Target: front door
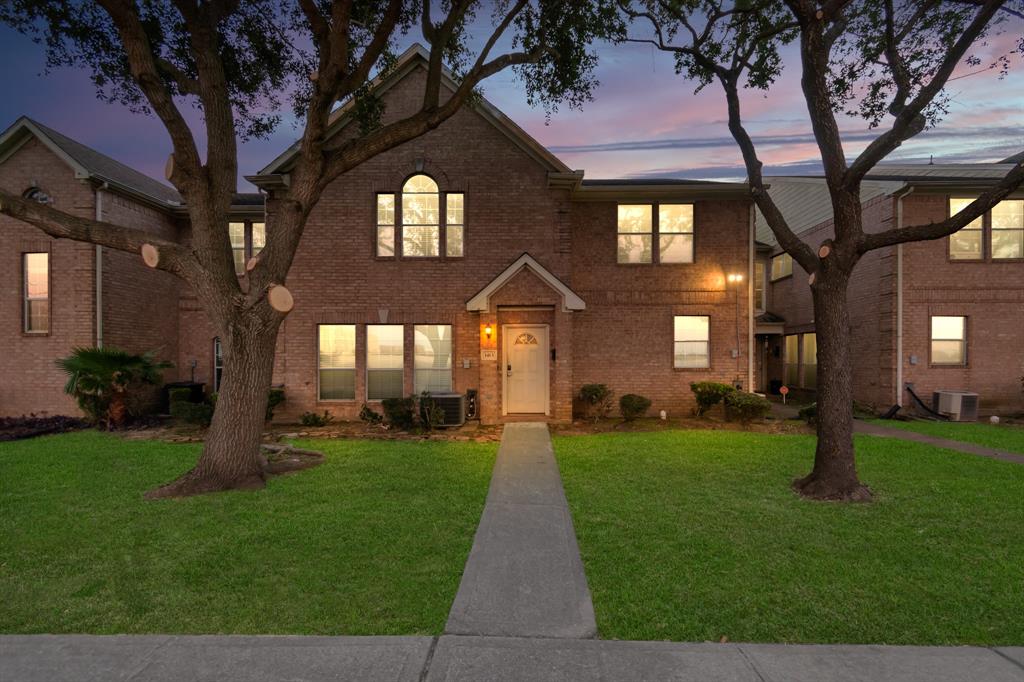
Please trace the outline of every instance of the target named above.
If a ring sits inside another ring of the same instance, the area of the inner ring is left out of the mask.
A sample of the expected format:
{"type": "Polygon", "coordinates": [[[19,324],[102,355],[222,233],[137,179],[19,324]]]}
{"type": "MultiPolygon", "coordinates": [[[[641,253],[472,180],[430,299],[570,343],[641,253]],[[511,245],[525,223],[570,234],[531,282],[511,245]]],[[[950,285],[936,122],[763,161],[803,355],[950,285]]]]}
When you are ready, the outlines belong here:
{"type": "Polygon", "coordinates": [[[548,327],[544,325],[506,325],[504,329],[504,380],[505,414],[544,414],[548,413],[549,361],[548,327]]]}

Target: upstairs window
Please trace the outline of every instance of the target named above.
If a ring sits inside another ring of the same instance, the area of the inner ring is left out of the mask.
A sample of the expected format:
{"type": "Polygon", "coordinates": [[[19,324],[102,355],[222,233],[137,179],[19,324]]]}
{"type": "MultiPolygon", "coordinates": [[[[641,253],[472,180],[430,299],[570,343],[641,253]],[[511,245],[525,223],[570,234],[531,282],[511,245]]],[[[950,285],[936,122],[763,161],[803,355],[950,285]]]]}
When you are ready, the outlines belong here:
{"type": "Polygon", "coordinates": [[[223,353],[221,341],[219,337],[214,337],[213,342],[213,388],[214,392],[219,392],[223,374],[223,353]]]}
{"type": "Polygon", "coordinates": [[[622,204],[618,206],[617,225],[617,262],[628,264],[665,263],[692,263],[694,259],[694,216],[692,204],[622,204]]]}
{"type": "Polygon", "coordinates": [[[49,253],[45,252],[23,253],[23,329],[25,333],[36,334],[47,334],[50,330],[49,271],[49,253]]]}
{"type": "Polygon", "coordinates": [[[756,261],[754,267],[754,308],[757,313],[763,313],[766,309],[765,295],[766,285],[765,280],[766,270],[765,263],[761,261],[756,261]]]}
{"type": "Polygon", "coordinates": [[[464,195],[460,193],[442,193],[433,179],[423,173],[411,176],[404,184],[400,194],[382,193],[377,195],[376,218],[376,257],[381,258],[392,258],[398,255],[407,258],[461,258],[464,254],[464,195]]]}
{"type": "Polygon", "coordinates": [[[782,253],[771,258],[771,281],[775,281],[792,275],[793,271],[793,261],[791,256],[787,253],[782,253]]]}
{"type": "MultiPolygon", "coordinates": [[[[1024,200],[1005,200],[995,205],[992,209],[956,232],[949,236],[949,260],[981,261],[986,259],[986,242],[988,246],[988,255],[991,260],[1015,260],[1024,259],[1024,200]]],[[[974,198],[950,198],[949,203],[950,216],[956,215],[972,202],[974,198]]]]}
{"type": "Polygon", "coordinates": [[[261,222],[238,221],[229,223],[228,228],[236,274],[243,274],[248,260],[261,252],[265,246],[266,238],[265,223],[261,222]]]}
{"type": "Polygon", "coordinates": [[[931,338],[931,364],[937,365],[962,366],[966,364],[966,317],[958,316],[932,316],[930,320],[931,338]]]}
{"type": "Polygon", "coordinates": [[[709,326],[710,318],[706,316],[674,316],[674,367],[689,369],[710,367],[709,338],[709,326]]]}

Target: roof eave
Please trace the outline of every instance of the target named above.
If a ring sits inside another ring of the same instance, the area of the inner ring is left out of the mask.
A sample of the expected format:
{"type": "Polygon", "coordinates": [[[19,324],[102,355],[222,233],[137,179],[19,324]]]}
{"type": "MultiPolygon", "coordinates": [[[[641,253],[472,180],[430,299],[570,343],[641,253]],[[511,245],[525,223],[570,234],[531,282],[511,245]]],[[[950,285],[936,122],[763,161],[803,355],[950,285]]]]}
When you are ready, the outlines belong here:
{"type": "Polygon", "coordinates": [[[692,200],[713,198],[718,199],[751,199],[750,186],[744,183],[725,183],[682,185],[660,185],[653,183],[648,186],[624,185],[580,186],[574,191],[571,197],[573,201],[644,201],[666,199],[687,199],[692,200]]]}

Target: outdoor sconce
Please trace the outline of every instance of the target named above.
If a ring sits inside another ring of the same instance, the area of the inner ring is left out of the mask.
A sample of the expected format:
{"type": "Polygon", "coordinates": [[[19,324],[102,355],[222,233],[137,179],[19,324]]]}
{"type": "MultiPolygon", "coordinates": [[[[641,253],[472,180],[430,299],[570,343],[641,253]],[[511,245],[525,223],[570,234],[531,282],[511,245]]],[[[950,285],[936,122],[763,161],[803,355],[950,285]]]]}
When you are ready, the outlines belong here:
{"type": "Polygon", "coordinates": [[[489,324],[487,324],[484,329],[484,333],[487,340],[490,340],[493,332],[492,326],[489,324]]]}
{"type": "Polygon", "coordinates": [[[740,283],[743,279],[743,274],[730,274],[726,277],[729,283],[740,283]]]}

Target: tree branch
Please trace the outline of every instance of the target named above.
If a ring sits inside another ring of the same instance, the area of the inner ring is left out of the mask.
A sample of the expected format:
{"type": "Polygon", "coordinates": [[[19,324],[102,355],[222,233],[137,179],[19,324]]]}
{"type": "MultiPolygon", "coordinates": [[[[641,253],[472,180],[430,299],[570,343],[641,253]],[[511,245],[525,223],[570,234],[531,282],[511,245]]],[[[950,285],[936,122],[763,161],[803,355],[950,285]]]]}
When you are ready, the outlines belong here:
{"type": "Polygon", "coordinates": [[[143,244],[151,244],[159,249],[160,257],[158,268],[181,276],[194,275],[200,267],[188,248],[176,242],[166,240],[143,230],[75,216],[28,199],[21,198],[0,189],[0,213],[34,226],[54,238],[85,242],[131,253],[138,254],[143,244]]]}
{"type": "Polygon", "coordinates": [[[1024,162],[1020,162],[1005,176],[998,183],[982,194],[960,212],[944,221],[891,229],[880,233],[870,233],[863,235],[858,245],[858,252],[862,254],[875,249],[913,241],[938,239],[951,235],[979,217],[1024,184],[1024,162]]]}

